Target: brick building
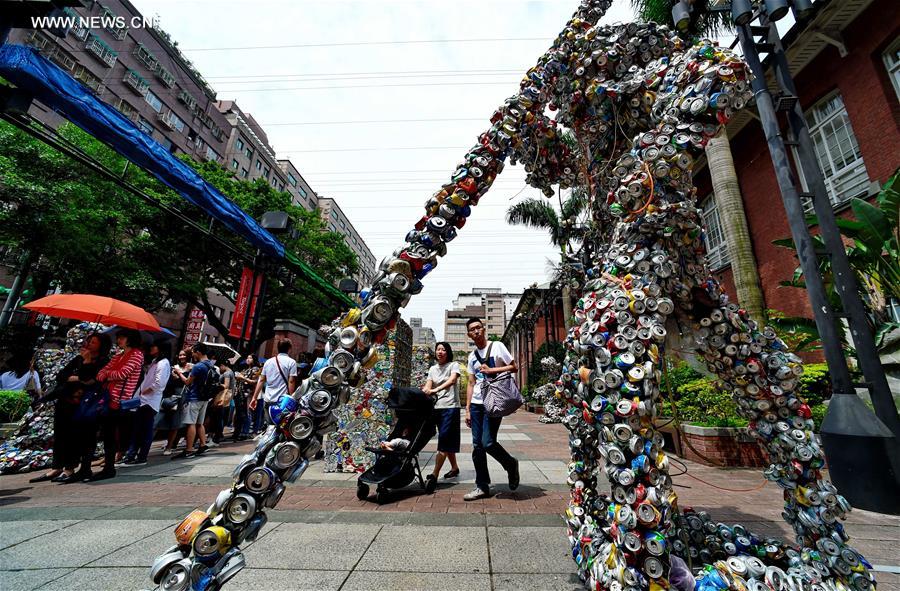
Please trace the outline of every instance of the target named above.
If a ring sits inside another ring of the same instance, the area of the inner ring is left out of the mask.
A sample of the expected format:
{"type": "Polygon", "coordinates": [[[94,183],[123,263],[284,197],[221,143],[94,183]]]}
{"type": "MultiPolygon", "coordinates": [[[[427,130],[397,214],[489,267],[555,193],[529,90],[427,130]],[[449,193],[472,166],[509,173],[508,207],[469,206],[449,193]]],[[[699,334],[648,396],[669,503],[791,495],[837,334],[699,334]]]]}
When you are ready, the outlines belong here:
{"type": "MultiPolygon", "coordinates": [[[[900,164],[900,12],[890,0],[817,1],[817,14],[804,25],[796,25],[783,36],[788,60],[799,92],[799,101],[806,115],[828,191],[838,215],[847,215],[851,197],[872,198],[900,164]]],[[[779,282],[789,280],[799,264],[791,252],[772,243],[791,235],[762,128],[752,109],[745,109],[728,124],[727,129],[766,308],[777,310],[789,316],[813,316],[805,290],[780,287],[779,282]]],[[[698,190],[698,201],[706,219],[710,268],[733,299],[736,295],[726,235],[713,198],[708,168],[702,168],[694,175],[698,190]]],[[[803,173],[795,166],[795,171],[803,185],[803,173]]]]}

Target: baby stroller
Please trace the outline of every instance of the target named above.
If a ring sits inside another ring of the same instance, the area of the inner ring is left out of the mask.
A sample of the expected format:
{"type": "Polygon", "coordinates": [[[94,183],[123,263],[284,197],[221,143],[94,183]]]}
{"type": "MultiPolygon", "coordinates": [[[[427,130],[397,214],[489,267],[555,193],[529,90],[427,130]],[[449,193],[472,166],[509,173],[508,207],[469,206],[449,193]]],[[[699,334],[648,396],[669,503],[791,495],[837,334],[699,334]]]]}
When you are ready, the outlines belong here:
{"type": "Polygon", "coordinates": [[[418,454],[436,433],[436,426],[431,417],[435,402],[418,388],[391,388],[388,398],[388,407],[394,411],[396,422],[387,440],[401,438],[410,440],[410,444],[406,449],[394,451],[371,447],[364,448],[376,455],[376,462],[358,477],[357,496],[361,501],[367,499],[372,485],[376,486],[376,500],[380,505],[388,501],[389,489],[399,489],[409,485],[416,477],[423,490],[428,494],[433,494],[436,482],[432,479],[424,481],[418,460],[418,454]]]}

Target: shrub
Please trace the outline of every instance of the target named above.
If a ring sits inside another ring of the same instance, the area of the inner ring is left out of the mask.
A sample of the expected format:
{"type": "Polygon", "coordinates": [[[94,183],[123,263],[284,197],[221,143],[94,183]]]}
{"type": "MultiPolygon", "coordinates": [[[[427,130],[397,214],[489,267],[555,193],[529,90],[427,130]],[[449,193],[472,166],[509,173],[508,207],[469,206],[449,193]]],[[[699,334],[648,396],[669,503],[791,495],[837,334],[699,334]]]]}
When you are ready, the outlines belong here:
{"type": "Polygon", "coordinates": [[[668,378],[663,377],[660,386],[664,398],[668,399],[667,387],[671,386],[676,401],[680,394],[681,388],[688,383],[703,377],[703,375],[685,362],[679,361],[674,363],[669,363],[667,372],[668,378]]]}
{"type": "MultiPolygon", "coordinates": [[[[747,421],[738,415],[737,406],[731,397],[730,393],[718,388],[712,380],[700,377],[682,384],[678,391],[678,398],[676,405],[680,421],[701,426],[716,427],[737,427],[746,426],[747,421]]],[[[671,404],[666,397],[662,405],[662,414],[672,416],[671,404]]]]}
{"type": "Polygon", "coordinates": [[[799,377],[798,382],[797,393],[806,400],[810,407],[819,405],[825,400],[830,399],[832,394],[830,377],[828,368],[826,364],[822,363],[818,364],[808,364],[804,366],[804,374],[799,377]]]}
{"type": "Polygon", "coordinates": [[[827,410],[827,405],[823,404],[818,404],[810,407],[811,412],[813,420],[815,424],[815,432],[819,432],[827,410]]]}
{"type": "Polygon", "coordinates": [[[28,393],[20,390],[0,390],[0,422],[16,422],[23,416],[29,407],[30,401],[30,397],[28,393]]]}

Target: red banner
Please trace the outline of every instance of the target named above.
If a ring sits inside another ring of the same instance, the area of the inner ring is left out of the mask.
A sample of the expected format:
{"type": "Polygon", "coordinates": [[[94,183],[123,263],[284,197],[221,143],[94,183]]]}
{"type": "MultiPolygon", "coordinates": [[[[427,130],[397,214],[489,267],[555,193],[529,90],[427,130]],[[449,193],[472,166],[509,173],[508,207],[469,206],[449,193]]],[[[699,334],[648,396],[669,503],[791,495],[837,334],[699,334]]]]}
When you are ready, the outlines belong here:
{"type": "Polygon", "coordinates": [[[229,329],[229,335],[240,339],[245,319],[249,313],[249,320],[247,329],[243,337],[248,337],[252,331],[252,322],[262,283],[261,277],[257,279],[254,291],[253,286],[254,274],[252,269],[245,267],[242,274],[240,285],[235,304],[235,309],[229,329]],[[251,298],[251,290],[253,290],[253,294],[251,298]]]}

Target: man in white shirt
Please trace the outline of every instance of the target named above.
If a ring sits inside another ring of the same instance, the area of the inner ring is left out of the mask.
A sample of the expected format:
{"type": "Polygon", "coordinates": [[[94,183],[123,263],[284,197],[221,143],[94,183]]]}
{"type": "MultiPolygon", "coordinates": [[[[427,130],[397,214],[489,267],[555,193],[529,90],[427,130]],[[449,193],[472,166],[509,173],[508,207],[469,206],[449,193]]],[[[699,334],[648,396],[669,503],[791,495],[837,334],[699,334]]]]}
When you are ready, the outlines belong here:
{"type": "Polygon", "coordinates": [[[485,410],[482,391],[485,378],[506,372],[515,372],[517,368],[515,361],[503,343],[498,341],[487,342],[483,322],[478,318],[471,318],[466,323],[468,336],[474,341],[476,348],[469,356],[467,368],[469,376],[467,390],[466,423],[472,430],[473,444],[472,458],[476,473],[475,483],[476,488],[462,497],[467,501],[471,501],[491,496],[487,455],[490,454],[507,472],[510,491],[519,487],[519,476],[518,461],[509,454],[497,441],[497,434],[503,417],[490,417],[485,410]]]}
{"type": "MultiPolygon", "coordinates": [[[[297,370],[297,362],[288,355],[292,345],[289,339],[282,339],[277,344],[278,355],[268,359],[264,364],[249,404],[250,411],[255,410],[260,393],[264,390],[263,399],[266,405],[266,410],[284,394],[292,394],[296,388],[297,370]]],[[[268,419],[268,411],[265,415],[268,419]]]]}

